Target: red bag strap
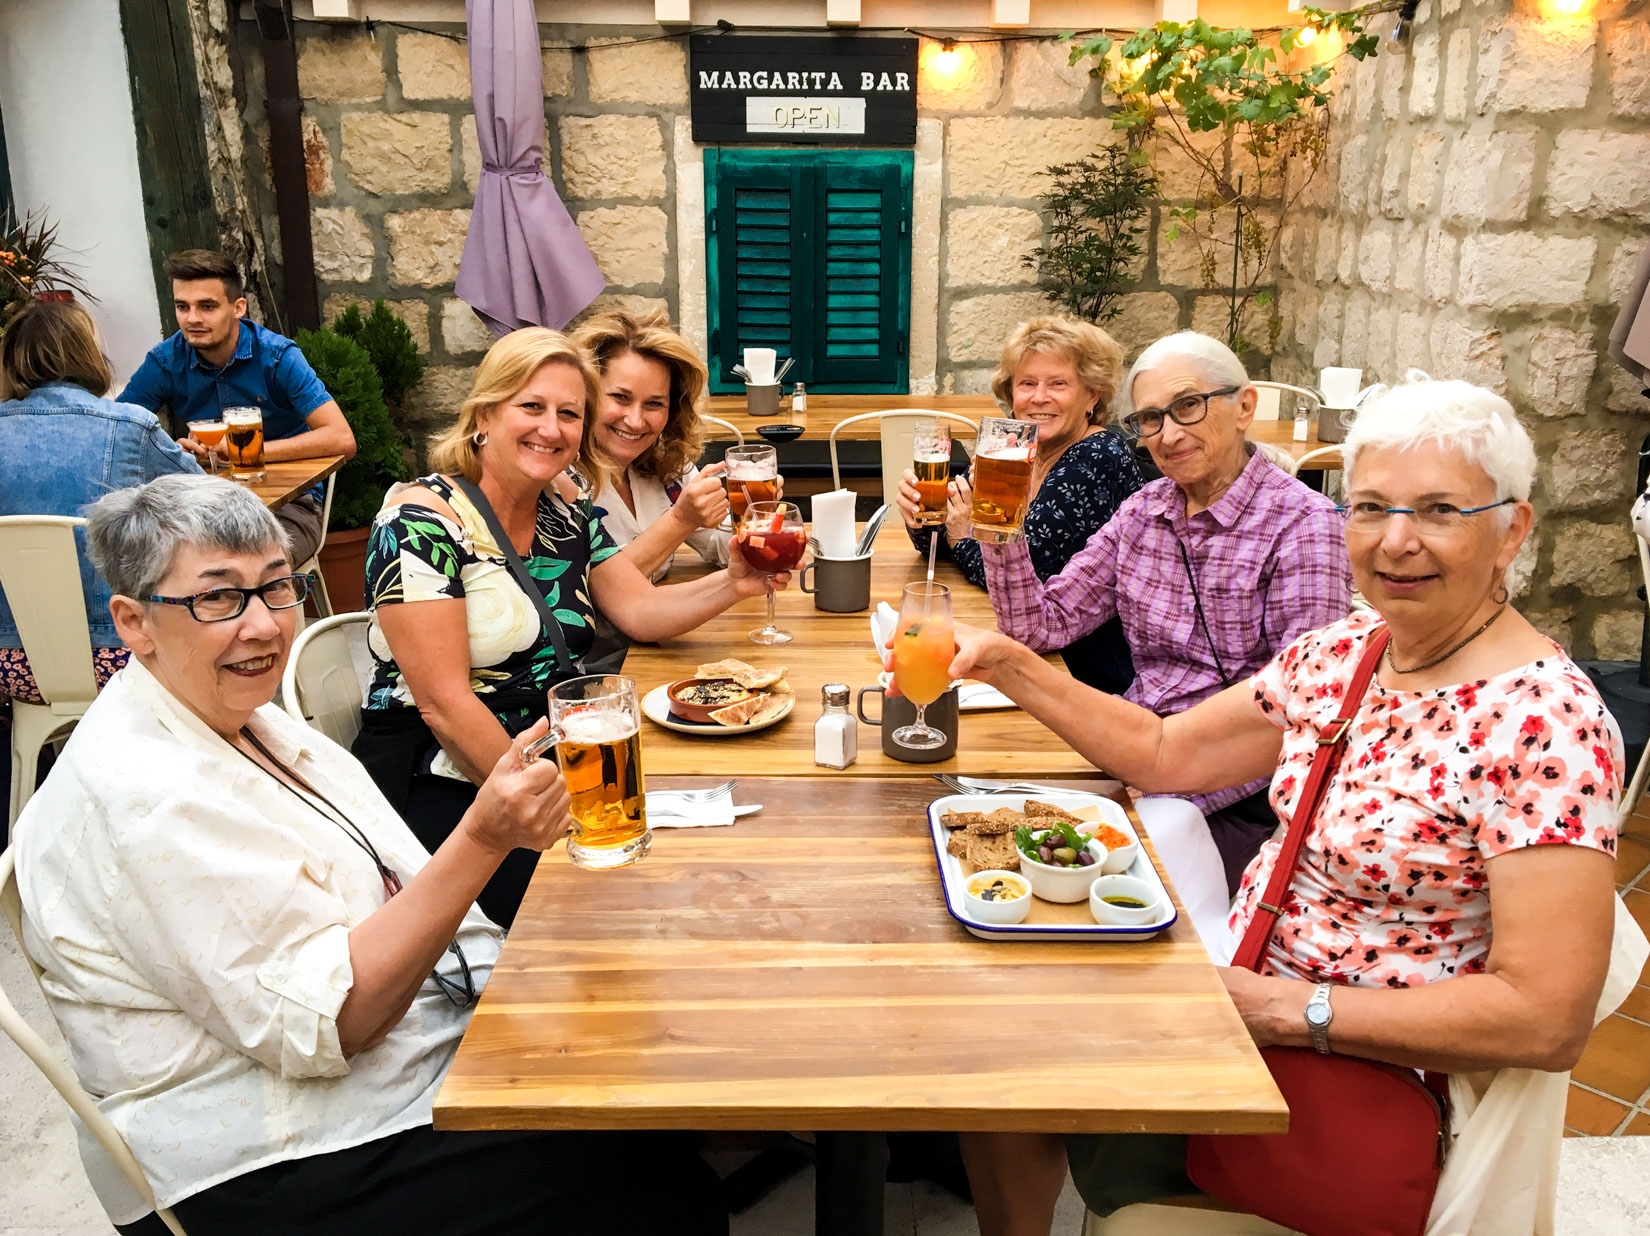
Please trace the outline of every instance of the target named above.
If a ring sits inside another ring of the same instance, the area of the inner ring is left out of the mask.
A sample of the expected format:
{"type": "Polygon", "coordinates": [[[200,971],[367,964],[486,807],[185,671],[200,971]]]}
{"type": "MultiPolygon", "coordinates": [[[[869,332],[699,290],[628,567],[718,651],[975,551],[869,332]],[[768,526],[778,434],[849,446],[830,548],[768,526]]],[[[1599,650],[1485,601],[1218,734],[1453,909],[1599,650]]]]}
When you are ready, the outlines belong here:
{"type": "Polygon", "coordinates": [[[1320,732],[1313,762],[1291,821],[1273,866],[1270,878],[1232,963],[1235,967],[1257,970],[1266,944],[1281,913],[1283,901],[1305,839],[1346,742],[1350,726],[1388,642],[1389,630],[1383,625],[1372,631],[1336,718],[1320,732]]]}

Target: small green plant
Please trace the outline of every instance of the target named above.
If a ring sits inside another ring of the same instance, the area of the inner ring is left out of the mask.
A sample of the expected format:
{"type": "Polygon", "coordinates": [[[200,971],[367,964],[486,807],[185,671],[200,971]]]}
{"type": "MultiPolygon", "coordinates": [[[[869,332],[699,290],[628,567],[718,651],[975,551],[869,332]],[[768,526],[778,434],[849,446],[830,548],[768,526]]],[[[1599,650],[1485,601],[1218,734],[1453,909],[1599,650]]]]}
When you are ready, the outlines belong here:
{"type": "Polygon", "coordinates": [[[1268,278],[1287,216],[1306,190],[1326,155],[1330,82],[1341,54],[1362,60],[1376,53],[1379,40],[1362,26],[1370,15],[1399,7],[1391,0],[1348,11],[1302,10],[1304,26],[1274,31],[1217,28],[1200,18],[1185,23],[1163,22],[1134,31],[1110,58],[1115,41],[1107,35],[1071,36],[1070,64],[1092,59],[1091,74],[1104,80],[1117,98],[1113,126],[1128,133],[1130,144],[1155,161],[1172,148],[1196,169],[1197,187],[1181,202],[1165,204],[1167,242],[1189,231],[1197,247],[1202,283],[1211,288],[1231,270],[1229,344],[1240,350],[1254,345],[1239,332],[1249,304],[1270,308],[1269,336],[1275,339],[1282,321],[1260,285],[1268,278]],[[1340,54],[1292,68],[1285,61],[1302,45],[1306,28],[1344,41],[1340,54]],[[1212,142],[1198,136],[1217,133],[1224,139],[1212,142]],[[1297,174],[1285,178],[1284,169],[1293,162],[1297,174]]]}
{"type": "Polygon", "coordinates": [[[1096,324],[1113,319],[1121,311],[1116,300],[1132,282],[1130,271],[1145,252],[1140,238],[1158,188],[1142,154],[1109,146],[1079,160],[1052,166],[1045,173],[1054,184],[1042,198],[1046,208],[1047,241],[1023,260],[1025,265],[1039,270],[1039,287],[1073,315],[1096,324]]]}
{"type": "Polygon", "coordinates": [[[328,528],[333,531],[366,527],[371,523],[389,486],[410,476],[405,457],[406,437],[392,421],[384,399],[382,381],[369,353],[360,344],[326,327],[313,331],[300,331],[294,339],[331,396],[336,400],[356,439],[356,455],[339,471],[328,528]]]}
{"type": "Polygon", "coordinates": [[[404,321],[390,310],[383,299],[376,299],[369,314],[363,315],[357,305],[351,305],[336,319],[332,329],[337,333],[358,343],[368,354],[381,379],[384,399],[392,406],[399,407],[405,395],[423,376],[423,364],[410,329],[404,321]]]}
{"type": "Polygon", "coordinates": [[[77,276],[58,256],[57,225],[51,224],[39,213],[32,213],[18,219],[8,211],[0,214],[0,330],[26,305],[36,299],[67,299],[78,296],[87,300],[93,299],[77,276]]]}

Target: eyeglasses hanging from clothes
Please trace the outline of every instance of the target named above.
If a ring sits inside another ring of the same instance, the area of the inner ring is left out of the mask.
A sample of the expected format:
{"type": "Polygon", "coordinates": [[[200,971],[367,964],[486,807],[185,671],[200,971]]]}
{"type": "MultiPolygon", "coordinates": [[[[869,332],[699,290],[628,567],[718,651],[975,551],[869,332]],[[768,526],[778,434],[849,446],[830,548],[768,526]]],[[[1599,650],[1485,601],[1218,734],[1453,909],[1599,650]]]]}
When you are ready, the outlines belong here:
{"type": "MultiPolygon", "coordinates": [[[[1202,605],[1199,586],[1186,545],[1177,539],[1176,544],[1185,569],[1192,594],[1197,620],[1211,651],[1217,673],[1223,686],[1233,686],[1233,680],[1226,671],[1202,605]]],[[[1265,607],[1260,609],[1260,639],[1263,646],[1270,646],[1267,640],[1265,607]]]]}

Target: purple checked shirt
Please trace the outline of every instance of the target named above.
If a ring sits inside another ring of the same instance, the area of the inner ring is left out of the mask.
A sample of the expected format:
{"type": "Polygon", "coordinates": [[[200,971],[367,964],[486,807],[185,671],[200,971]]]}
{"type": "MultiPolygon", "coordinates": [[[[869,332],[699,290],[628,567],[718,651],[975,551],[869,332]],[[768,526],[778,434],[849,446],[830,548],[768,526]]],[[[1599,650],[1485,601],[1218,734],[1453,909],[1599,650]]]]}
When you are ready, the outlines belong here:
{"type": "MultiPolygon", "coordinates": [[[[1256,450],[1236,482],[1211,507],[1187,518],[1183,492],[1168,478],[1153,481],[1127,499],[1058,574],[1040,583],[1023,542],[982,546],[989,592],[1000,631],[1039,652],[1061,648],[1118,615],[1133,656],[1137,674],[1125,697],[1161,716],[1180,712],[1253,674],[1299,635],[1345,617],[1351,606],[1351,581],[1341,519],[1328,497],[1315,493],[1256,450]],[[1215,649],[1200,622],[1181,546],[1186,550],[1215,649]]],[[[1207,814],[1239,800],[1267,784],[1261,781],[1191,798],[1207,814]]]]}

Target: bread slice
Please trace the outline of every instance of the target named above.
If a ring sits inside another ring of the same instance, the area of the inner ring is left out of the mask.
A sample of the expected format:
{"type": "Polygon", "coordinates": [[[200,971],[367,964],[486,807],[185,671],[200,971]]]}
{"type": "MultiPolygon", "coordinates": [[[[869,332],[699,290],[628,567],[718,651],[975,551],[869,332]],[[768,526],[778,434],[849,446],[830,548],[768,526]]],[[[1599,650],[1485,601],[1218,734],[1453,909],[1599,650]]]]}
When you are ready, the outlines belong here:
{"type": "Polygon", "coordinates": [[[982,835],[970,831],[963,859],[977,870],[997,869],[1019,871],[1020,857],[1011,834],[982,835]]]}
{"type": "Polygon", "coordinates": [[[708,713],[709,717],[719,724],[730,727],[743,726],[750,722],[769,697],[762,695],[754,695],[749,698],[708,713]]]}
{"type": "Polygon", "coordinates": [[[1074,825],[1081,822],[1081,818],[1064,809],[1057,806],[1028,799],[1024,805],[1024,815],[1031,817],[1055,819],[1074,825]]]}
{"type": "Polygon", "coordinates": [[[958,830],[951,833],[948,839],[946,847],[947,853],[960,858],[966,857],[969,839],[971,835],[965,830],[958,830]]]}
{"type": "Polygon", "coordinates": [[[941,813],[940,822],[945,828],[953,830],[967,829],[986,818],[983,813],[975,812],[946,811],[941,813]]]}
{"type": "Polygon", "coordinates": [[[1009,834],[1019,827],[1027,824],[1027,817],[1021,812],[1006,808],[999,808],[989,813],[978,823],[971,826],[971,831],[986,836],[1009,834]]]}
{"type": "Polygon", "coordinates": [[[742,682],[739,675],[750,675],[756,668],[741,660],[729,658],[710,663],[700,664],[695,671],[695,676],[701,678],[726,678],[742,682]]]}
{"type": "Polygon", "coordinates": [[[756,697],[762,702],[750,719],[750,724],[759,724],[773,719],[790,708],[793,698],[786,694],[768,693],[756,697]]]}

